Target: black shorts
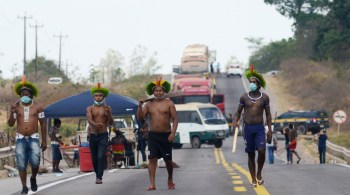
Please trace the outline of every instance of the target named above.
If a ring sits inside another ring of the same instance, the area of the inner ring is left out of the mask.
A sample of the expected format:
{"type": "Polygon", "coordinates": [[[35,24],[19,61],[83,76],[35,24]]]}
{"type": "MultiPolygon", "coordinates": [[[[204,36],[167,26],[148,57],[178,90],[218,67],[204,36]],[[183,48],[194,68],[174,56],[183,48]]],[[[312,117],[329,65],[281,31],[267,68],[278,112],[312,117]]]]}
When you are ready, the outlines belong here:
{"type": "Polygon", "coordinates": [[[166,133],[161,133],[149,132],[148,143],[148,148],[149,152],[148,159],[161,158],[165,159],[164,160],[164,161],[168,161],[172,160],[172,144],[168,139],[170,132],[166,133]]]}

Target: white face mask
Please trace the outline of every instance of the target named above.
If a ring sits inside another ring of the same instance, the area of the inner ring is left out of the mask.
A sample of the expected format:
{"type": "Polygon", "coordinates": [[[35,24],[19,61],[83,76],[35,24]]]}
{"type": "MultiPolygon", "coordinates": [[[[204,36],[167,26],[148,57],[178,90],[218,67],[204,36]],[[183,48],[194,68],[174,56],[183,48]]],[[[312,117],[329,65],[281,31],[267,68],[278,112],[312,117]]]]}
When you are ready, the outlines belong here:
{"type": "Polygon", "coordinates": [[[96,101],[94,101],[95,106],[96,105],[100,105],[104,104],[105,101],[104,100],[100,102],[96,101]]]}

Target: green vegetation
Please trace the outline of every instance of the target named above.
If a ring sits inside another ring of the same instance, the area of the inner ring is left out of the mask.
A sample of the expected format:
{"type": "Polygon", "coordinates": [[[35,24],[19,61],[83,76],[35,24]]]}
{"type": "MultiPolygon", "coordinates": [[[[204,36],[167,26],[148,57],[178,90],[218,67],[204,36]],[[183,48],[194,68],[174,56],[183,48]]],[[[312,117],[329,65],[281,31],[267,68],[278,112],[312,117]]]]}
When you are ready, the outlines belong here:
{"type": "Polygon", "coordinates": [[[338,136],[337,132],[329,131],[327,132],[329,137],[328,136],[329,141],[333,142],[331,143],[336,143],[336,144],[347,148],[350,149],[350,141],[349,143],[350,137],[350,133],[348,132],[341,132],[338,136]]]}

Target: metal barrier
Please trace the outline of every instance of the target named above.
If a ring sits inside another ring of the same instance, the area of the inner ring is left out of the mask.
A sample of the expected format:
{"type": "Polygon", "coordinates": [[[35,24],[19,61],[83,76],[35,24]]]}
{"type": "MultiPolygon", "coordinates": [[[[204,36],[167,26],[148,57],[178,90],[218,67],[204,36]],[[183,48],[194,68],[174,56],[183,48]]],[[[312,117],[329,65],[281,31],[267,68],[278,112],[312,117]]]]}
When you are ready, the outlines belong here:
{"type": "Polygon", "coordinates": [[[349,163],[350,161],[350,150],[346,149],[345,147],[339,146],[335,144],[334,144],[327,140],[326,142],[327,152],[333,155],[343,159],[349,163]]]}

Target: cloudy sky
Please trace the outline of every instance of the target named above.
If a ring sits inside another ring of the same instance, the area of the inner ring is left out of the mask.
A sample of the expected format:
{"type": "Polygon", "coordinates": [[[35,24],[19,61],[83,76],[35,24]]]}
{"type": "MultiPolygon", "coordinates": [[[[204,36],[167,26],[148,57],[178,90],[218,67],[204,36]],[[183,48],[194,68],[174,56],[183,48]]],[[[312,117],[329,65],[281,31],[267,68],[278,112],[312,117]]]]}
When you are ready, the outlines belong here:
{"type": "Polygon", "coordinates": [[[172,64],[179,64],[183,49],[189,44],[200,43],[208,45],[210,50],[217,50],[217,59],[221,64],[225,64],[231,56],[236,56],[239,61],[246,63],[251,52],[248,48],[248,42],[243,38],[250,37],[263,37],[266,42],[292,37],[292,21],[282,16],[272,7],[265,4],[261,0],[142,0],[0,0],[0,68],[5,78],[12,78],[11,66],[18,64],[18,70],[14,73],[20,76],[23,72],[23,61],[24,25],[23,20],[17,17],[23,17],[25,13],[33,18],[27,20],[27,61],[35,57],[35,30],[29,25],[44,25],[38,29],[38,48],[39,56],[44,56],[48,59],[58,60],[59,52],[59,39],[53,35],[68,35],[68,39],[63,37],[62,58],[63,63],[78,66],[82,74],[87,77],[90,64],[98,65],[108,49],[114,49],[120,52],[126,59],[126,64],[134,48],[139,44],[146,47],[150,52],[157,52],[158,63],[163,64],[162,73],[170,73],[172,64]]]}

